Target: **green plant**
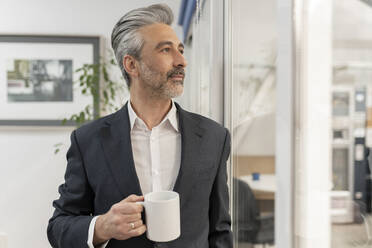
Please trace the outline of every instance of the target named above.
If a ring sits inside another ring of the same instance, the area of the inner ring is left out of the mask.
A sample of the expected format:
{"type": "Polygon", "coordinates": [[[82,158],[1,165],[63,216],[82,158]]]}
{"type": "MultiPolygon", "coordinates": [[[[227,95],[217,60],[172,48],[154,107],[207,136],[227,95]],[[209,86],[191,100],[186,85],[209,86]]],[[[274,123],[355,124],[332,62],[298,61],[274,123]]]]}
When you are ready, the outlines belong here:
{"type": "MultiPolygon", "coordinates": [[[[93,99],[93,103],[85,106],[77,113],[63,119],[62,124],[65,125],[68,121],[72,121],[78,127],[87,122],[100,118],[104,114],[110,113],[119,109],[120,107],[115,101],[118,93],[122,93],[128,88],[122,76],[119,80],[113,80],[108,71],[112,71],[112,67],[117,67],[116,61],[112,58],[106,63],[101,57],[99,64],[84,64],[83,67],[77,69],[75,72],[79,74],[78,80],[74,82],[75,90],[80,90],[83,95],[90,95],[93,99]]],[[[64,143],[59,143],[54,145],[55,150],[54,153],[57,154],[60,150],[64,143]]]]}
{"type": "Polygon", "coordinates": [[[122,78],[122,81],[113,81],[108,72],[110,66],[117,66],[116,61],[112,59],[107,63],[102,61],[98,64],[85,64],[80,68],[76,70],[76,73],[80,73],[79,79],[75,82],[83,95],[91,95],[95,103],[86,105],[80,112],[72,115],[68,118],[65,118],[62,123],[65,124],[69,120],[75,122],[77,126],[81,126],[84,123],[101,117],[101,113],[105,113],[115,111],[120,107],[115,104],[116,93],[123,90],[126,86],[122,78]],[[101,74],[101,84],[99,84],[101,74]]]}

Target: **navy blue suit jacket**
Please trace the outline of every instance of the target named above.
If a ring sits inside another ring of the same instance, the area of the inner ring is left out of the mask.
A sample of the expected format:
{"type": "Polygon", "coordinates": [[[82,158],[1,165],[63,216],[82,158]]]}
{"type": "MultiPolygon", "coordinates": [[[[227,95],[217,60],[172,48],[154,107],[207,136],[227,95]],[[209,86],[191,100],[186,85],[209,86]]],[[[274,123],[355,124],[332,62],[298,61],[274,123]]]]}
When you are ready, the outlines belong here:
{"type": "MultiPolygon", "coordinates": [[[[113,204],[117,203],[132,194],[142,195],[138,178],[136,174],[131,147],[129,118],[127,104],[122,109],[115,113],[83,126],[71,133],[71,145],[67,154],[67,166],[65,176],[65,183],[59,187],[60,198],[52,203],[55,210],[49,222],[47,233],[51,245],[56,248],[80,248],[87,247],[88,228],[93,216],[106,213],[113,204]]],[[[180,194],[181,236],[173,241],[162,243],[155,243],[147,239],[145,234],[141,236],[122,241],[113,239],[109,241],[107,248],[148,248],[152,247],[193,248],[205,248],[209,247],[222,248],[232,248],[231,220],[229,213],[229,197],[228,193],[226,164],[230,151],[230,136],[228,131],[217,123],[204,117],[186,111],[176,104],[180,127],[182,144],[181,164],[174,190],[180,194]]]]}

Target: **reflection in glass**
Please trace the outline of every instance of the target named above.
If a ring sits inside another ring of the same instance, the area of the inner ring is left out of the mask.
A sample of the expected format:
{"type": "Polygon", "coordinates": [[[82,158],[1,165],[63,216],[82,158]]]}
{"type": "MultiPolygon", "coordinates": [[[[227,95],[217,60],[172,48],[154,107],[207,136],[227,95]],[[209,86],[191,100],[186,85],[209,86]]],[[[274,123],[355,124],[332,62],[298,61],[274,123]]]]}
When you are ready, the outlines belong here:
{"type": "Polygon", "coordinates": [[[334,92],[333,95],[333,110],[332,112],[334,116],[348,116],[349,114],[349,94],[345,92],[334,92]]]}
{"type": "Polygon", "coordinates": [[[231,1],[233,65],[232,72],[232,99],[231,106],[232,126],[231,130],[232,138],[232,148],[231,157],[233,169],[233,198],[233,221],[234,247],[241,248],[266,246],[271,248],[274,244],[274,228],[275,218],[274,213],[276,184],[275,175],[275,96],[276,70],[275,66],[276,58],[276,1],[272,0],[257,1],[235,0],[231,1]]]}
{"type": "Polygon", "coordinates": [[[372,240],[371,191],[370,162],[369,149],[372,145],[372,129],[370,111],[372,107],[372,31],[371,27],[372,21],[372,9],[370,1],[350,0],[333,0],[333,81],[332,104],[333,121],[332,166],[332,175],[333,188],[331,194],[332,248],[372,247],[372,240]]]}
{"type": "Polygon", "coordinates": [[[333,159],[332,158],[333,166],[333,182],[334,186],[333,190],[348,190],[348,174],[349,158],[348,154],[349,152],[348,148],[333,148],[333,155],[332,153],[333,159]]]}

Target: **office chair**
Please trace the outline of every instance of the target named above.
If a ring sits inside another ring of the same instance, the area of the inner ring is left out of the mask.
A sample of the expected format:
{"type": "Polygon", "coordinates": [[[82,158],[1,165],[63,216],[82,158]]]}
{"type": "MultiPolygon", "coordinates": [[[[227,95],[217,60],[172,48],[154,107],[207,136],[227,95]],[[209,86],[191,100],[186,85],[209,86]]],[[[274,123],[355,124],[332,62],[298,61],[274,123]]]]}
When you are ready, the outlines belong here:
{"type": "Polygon", "coordinates": [[[266,245],[272,245],[274,242],[274,215],[272,214],[261,216],[259,210],[256,199],[251,189],[248,184],[236,178],[233,178],[233,184],[237,193],[237,207],[233,213],[234,225],[234,236],[237,241],[246,243],[254,245],[256,244],[260,244],[266,247],[266,245]]]}

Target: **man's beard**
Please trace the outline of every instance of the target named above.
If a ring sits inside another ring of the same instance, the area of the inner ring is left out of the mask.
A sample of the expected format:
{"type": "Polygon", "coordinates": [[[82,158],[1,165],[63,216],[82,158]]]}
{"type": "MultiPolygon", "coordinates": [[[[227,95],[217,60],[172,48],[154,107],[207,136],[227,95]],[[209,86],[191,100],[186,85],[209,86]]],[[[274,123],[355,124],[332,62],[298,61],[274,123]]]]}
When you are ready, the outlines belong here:
{"type": "Polygon", "coordinates": [[[141,74],[140,78],[144,85],[151,91],[151,95],[157,97],[168,99],[177,97],[183,94],[183,84],[184,78],[181,80],[172,80],[171,77],[178,74],[185,76],[185,72],[183,68],[174,68],[166,73],[158,72],[146,65],[145,63],[141,62],[140,65],[141,74]]]}

